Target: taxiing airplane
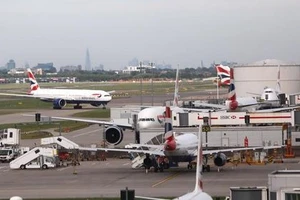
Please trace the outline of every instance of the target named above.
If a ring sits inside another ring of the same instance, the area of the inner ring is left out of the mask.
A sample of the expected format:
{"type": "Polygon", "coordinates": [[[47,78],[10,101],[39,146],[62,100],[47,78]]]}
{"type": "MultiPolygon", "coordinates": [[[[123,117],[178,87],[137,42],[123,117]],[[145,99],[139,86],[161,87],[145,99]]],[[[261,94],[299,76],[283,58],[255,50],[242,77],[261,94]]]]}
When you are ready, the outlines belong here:
{"type": "MultiPolygon", "coordinates": [[[[197,144],[198,150],[197,162],[196,173],[196,179],[195,188],[193,191],[176,198],[173,200],[212,200],[212,197],[208,194],[203,191],[202,173],[203,163],[203,159],[202,140],[202,135],[201,131],[202,129],[200,125],[199,129],[198,138],[198,146],[197,144]]],[[[162,200],[164,199],[148,197],[139,196],[135,196],[136,198],[154,200],[162,200]]]]}
{"type": "Polygon", "coordinates": [[[103,105],[103,109],[112,99],[111,92],[107,92],[102,90],[96,90],[74,89],[44,89],[39,86],[31,70],[27,68],[27,72],[30,83],[31,90],[29,91],[27,95],[23,94],[0,93],[0,95],[12,96],[37,98],[43,101],[49,102],[53,102],[53,109],[60,109],[64,107],[68,104],[76,104],[73,109],[80,109],[83,107],[79,104],[90,104],[96,107],[103,105]]]}

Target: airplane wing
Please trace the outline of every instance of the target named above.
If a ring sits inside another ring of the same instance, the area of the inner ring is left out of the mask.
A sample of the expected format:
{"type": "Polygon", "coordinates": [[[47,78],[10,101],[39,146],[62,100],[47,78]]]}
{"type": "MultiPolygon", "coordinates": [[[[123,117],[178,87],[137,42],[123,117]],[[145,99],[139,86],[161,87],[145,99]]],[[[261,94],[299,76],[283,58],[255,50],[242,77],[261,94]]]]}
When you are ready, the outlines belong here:
{"type": "Polygon", "coordinates": [[[109,148],[97,148],[83,147],[79,147],[79,150],[90,151],[106,151],[104,152],[111,151],[119,152],[136,153],[141,153],[153,155],[165,156],[164,152],[159,150],[155,150],[153,151],[149,150],[137,149],[125,149],[109,148]]]}
{"type": "Polygon", "coordinates": [[[300,108],[300,106],[292,106],[290,107],[274,108],[268,109],[256,110],[253,112],[257,113],[272,112],[276,112],[289,111],[293,110],[298,109],[300,108]]]}
{"type": "Polygon", "coordinates": [[[19,94],[5,93],[0,93],[0,96],[9,96],[22,97],[37,98],[37,97],[32,95],[26,94],[19,94]]]}
{"type": "Polygon", "coordinates": [[[53,97],[40,96],[36,95],[26,94],[21,94],[5,93],[0,93],[0,96],[6,96],[21,97],[32,98],[36,98],[46,101],[53,101],[55,99],[61,99],[59,98],[66,100],[71,100],[69,101],[76,100],[72,97],[71,99],[69,96],[61,96],[53,98],[53,97]]]}
{"type": "Polygon", "coordinates": [[[224,105],[216,104],[205,103],[201,102],[195,102],[195,106],[209,107],[212,108],[221,109],[225,110],[228,108],[224,105]]]}
{"type": "MultiPolygon", "coordinates": [[[[87,119],[75,118],[63,117],[47,116],[41,116],[41,118],[48,118],[62,120],[76,121],[83,122],[91,123],[96,124],[112,126],[117,126],[121,128],[129,129],[133,129],[133,128],[132,124],[125,124],[117,123],[106,121],[95,120],[87,119]]],[[[36,116],[35,115],[23,114],[23,116],[32,117],[36,116]]]]}
{"type": "MultiPolygon", "coordinates": [[[[275,149],[284,147],[282,146],[268,146],[262,147],[264,146],[259,146],[257,147],[250,147],[234,148],[223,149],[209,150],[203,150],[203,155],[208,155],[220,153],[229,152],[243,151],[248,150],[258,150],[258,149],[262,150],[275,149]]],[[[197,156],[197,151],[194,151],[194,155],[197,156]]]]}
{"type": "Polygon", "coordinates": [[[171,200],[169,199],[156,198],[150,197],[136,196],[135,195],[135,199],[140,199],[153,200],[171,200]]]}
{"type": "Polygon", "coordinates": [[[153,148],[161,150],[163,150],[164,146],[162,145],[157,145],[143,144],[135,144],[131,143],[127,145],[126,144],[125,148],[138,148],[142,147],[153,148]]]}

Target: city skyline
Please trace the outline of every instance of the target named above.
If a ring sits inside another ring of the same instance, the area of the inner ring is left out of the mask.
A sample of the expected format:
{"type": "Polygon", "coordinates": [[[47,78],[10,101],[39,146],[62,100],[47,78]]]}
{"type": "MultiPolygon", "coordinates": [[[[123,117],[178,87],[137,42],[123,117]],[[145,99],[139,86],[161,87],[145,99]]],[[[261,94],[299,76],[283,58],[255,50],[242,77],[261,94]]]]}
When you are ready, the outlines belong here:
{"type": "Polygon", "coordinates": [[[230,0],[226,1],[218,0],[213,1],[205,0],[190,0],[186,1],[170,0],[159,1],[135,0],[122,1],[114,0],[59,0],[46,1],[30,0],[26,1],[15,0],[1,2],[0,11],[0,53],[0,66],[4,66],[12,58],[20,67],[28,63],[31,67],[38,63],[53,62],[57,68],[68,65],[85,65],[86,48],[89,49],[92,67],[103,64],[107,70],[112,69],[121,69],[126,66],[129,61],[136,57],[141,60],[150,60],[156,63],[170,63],[173,67],[179,64],[181,68],[201,66],[201,60],[207,68],[210,63],[226,60],[242,63],[250,63],[264,59],[273,58],[289,62],[300,63],[300,59],[297,54],[297,49],[300,44],[298,37],[300,30],[298,24],[300,17],[298,10],[300,3],[296,0],[283,1],[261,0],[248,1],[230,0]]]}

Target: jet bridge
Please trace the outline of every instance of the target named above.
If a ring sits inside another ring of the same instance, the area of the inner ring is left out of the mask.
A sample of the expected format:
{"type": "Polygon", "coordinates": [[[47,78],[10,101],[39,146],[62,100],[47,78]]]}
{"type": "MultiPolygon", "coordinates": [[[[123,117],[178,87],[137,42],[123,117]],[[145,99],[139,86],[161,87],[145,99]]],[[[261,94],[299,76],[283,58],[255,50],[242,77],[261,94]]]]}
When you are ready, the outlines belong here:
{"type": "Polygon", "coordinates": [[[66,149],[78,149],[79,147],[79,145],[68,139],[62,136],[56,136],[58,137],[54,137],[42,138],[41,141],[41,145],[46,145],[57,144],[62,147],[66,149]]]}
{"type": "Polygon", "coordinates": [[[10,168],[13,169],[17,169],[22,168],[20,169],[25,169],[27,164],[34,160],[39,158],[41,156],[50,157],[54,157],[57,153],[56,154],[56,149],[50,148],[39,147],[35,147],[28,152],[22,155],[14,160],[10,162],[10,168]]]}

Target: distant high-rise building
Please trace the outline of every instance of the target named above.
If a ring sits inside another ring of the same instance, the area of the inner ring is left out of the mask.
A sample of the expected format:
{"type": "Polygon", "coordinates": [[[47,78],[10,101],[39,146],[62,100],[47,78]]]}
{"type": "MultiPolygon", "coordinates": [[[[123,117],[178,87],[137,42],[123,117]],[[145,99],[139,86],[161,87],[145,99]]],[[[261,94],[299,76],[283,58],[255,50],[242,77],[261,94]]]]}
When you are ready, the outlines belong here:
{"type": "Polygon", "coordinates": [[[14,60],[13,59],[9,60],[9,61],[6,65],[7,69],[10,70],[16,68],[16,65],[14,60]]]}
{"type": "Polygon", "coordinates": [[[86,54],[85,66],[85,70],[90,71],[91,71],[91,61],[90,60],[89,49],[87,49],[86,54]]]}

